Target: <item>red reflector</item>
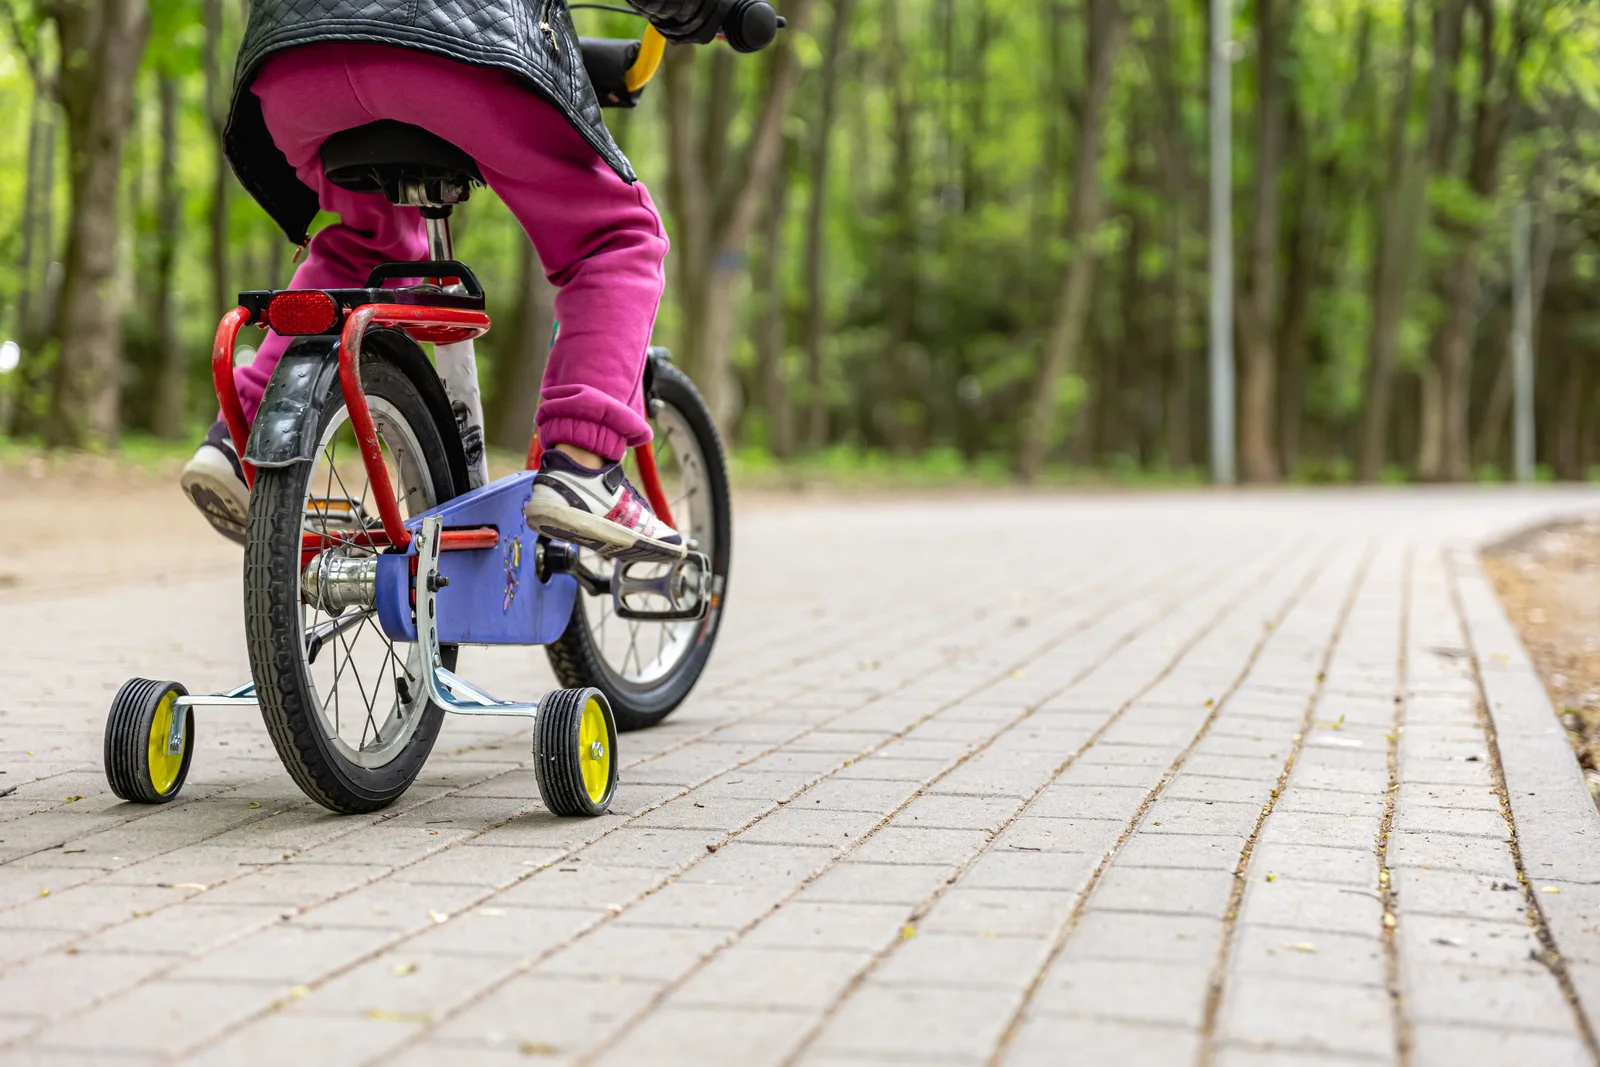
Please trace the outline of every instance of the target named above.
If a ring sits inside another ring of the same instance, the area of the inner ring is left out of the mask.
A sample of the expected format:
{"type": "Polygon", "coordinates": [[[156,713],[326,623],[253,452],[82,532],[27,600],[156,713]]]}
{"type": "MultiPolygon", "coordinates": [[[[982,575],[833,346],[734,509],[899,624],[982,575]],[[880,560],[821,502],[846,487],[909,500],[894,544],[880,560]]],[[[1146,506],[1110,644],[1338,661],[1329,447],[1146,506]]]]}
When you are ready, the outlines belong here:
{"type": "Polygon", "coordinates": [[[338,308],[332,297],[322,291],[285,291],[274,296],[268,305],[267,316],[270,326],[281,335],[299,335],[328,333],[338,320],[338,308]]]}

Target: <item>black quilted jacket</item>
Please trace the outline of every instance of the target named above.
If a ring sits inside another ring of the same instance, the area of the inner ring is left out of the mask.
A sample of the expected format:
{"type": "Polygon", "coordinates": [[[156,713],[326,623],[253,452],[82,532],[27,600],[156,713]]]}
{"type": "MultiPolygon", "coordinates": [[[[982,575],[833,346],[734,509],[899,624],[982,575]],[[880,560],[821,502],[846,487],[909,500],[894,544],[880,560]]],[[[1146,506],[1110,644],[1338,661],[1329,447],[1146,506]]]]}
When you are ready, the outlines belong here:
{"type": "MultiPolygon", "coordinates": [[[[618,174],[630,182],[636,180],[630,164],[604,126],[598,100],[587,75],[566,0],[255,0],[237,63],[232,107],[224,133],[224,149],[241,183],[296,244],[303,244],[318,206],[315,193],[300,181],[266,130],[258,100],[248,89],[264,58],[294,46],[333,41],[369,42],[412,48],[462,62],[508,70],[520,76],[551,100],[618,174]]],[[[648,17],[670,41],[706,43],[715,36],[733,0],[627,0],[636,10],[648,17]]]]}

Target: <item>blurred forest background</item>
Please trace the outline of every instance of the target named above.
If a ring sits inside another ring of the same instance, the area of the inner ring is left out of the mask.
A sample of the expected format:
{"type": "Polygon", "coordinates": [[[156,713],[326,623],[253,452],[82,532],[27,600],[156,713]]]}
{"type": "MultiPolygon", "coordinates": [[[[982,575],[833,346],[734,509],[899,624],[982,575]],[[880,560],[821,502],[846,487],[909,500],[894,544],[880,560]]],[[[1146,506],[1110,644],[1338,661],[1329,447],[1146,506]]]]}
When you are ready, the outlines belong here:
{"type": "MultiPolygon", "coordinates": [[[[607,117],[665,212],[674,247],[659,334],[709,394],[744,462],[864,463],[883,456],[954,470],[1041,477],[1093,468],[1173,479],[1199,477],[1207,451],[1207,0],[782,0],[792,28],[769,53],[739,58],[724,46],[676,49],[638,108],[607,117]]],[[[1239,446],[1240,475],[1252,481],[1497,478],[1510,464],[1511,221],[1520,202],[1530,211],[1539,463],[1558,478],[1600,473],[1600,13],[1592,0],[1241,0],[1231,42],[1239,446]]],[[[192,442],[213,414],[207,370],[211,333],[237,289],[286,285],[295,251],[239,188],[216,150],[247,0],[0,0],[0,342],[0,434],[66,446],[105,445],[130,432],[192,442]]],[[[458,212],[458,252],[486,281],[498,329],[480,343],[492,437],[509,449],[524,447],[549,330],[551,291],[522,232],[490,193],[458,212]]],[[[643,23],[625,15],[579,10],[579,28],[593,35],[636,36],[643,23]]]]}

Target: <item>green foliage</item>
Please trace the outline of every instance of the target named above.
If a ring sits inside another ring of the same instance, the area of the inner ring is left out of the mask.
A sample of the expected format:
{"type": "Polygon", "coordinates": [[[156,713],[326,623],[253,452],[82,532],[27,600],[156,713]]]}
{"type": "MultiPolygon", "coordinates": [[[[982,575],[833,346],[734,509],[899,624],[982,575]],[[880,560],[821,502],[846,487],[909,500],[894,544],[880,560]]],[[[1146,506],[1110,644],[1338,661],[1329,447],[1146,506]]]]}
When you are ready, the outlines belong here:
{"type": "MultiPolygon", "coordinates": [[[[1008,478],[1062,306],[1063,273],[1082,256],[1098,262],[1082,341],[1055,389],[1056,431],[1047,478],[1070,483],[1096,467],[1116,483],[1185,480],[1206,461],[1207,42],[1205,5],[1121,0],[1127,31],[1114,74],[1098,166],[1108,210],[1077,246],[1067,235],[1086,90],[1086,4],[1057,0],[858,0],[840,57],[836,115],[820,129],[824,53],[837,3],[815,0],[810,28],[791,35],[803,78],[786,123],[786,216],[778,221],[777,284],[744,277],[732,356],[735,400],[727,428],[749,479],[977,483],[1008,478]],[[805,269],[812,202],[820,204],[824,273],[814,294],[805,269]],[[765,309],[776,309],[783,335],[773,354],[754,340],[765,309]],[[798,427],[801,459],[772,460],[783,424],[798,427]],[[826,440],[810,449],[805,429],[814,397],[826,416],[826,440]],[[806,325],[816,309],[825,323],[813,383],[806,325]],[[826,189],[813,187],[812,158],[824,142],[832,149],[826,189]],[[768,383],[775,378],[790,412],[771,411],[768,383]]],[[[1564,477],[1584,477],[1600,455],[1600,372],[1600,314],[1592,297],[1600,274],[1600,9],[1582,0],[1491,0],[1497,32],[1485,43],[1471,8],[1454,70],[1450,138],[1429,168],[1397,334],[1385,480],[1419,477],[1422,382],[1438,380],[1441,340],[1455,308],[1468,308],[1468,476],[1497,477],[1510,465],[1504,414],[1491,417],[1509,327],[1511,210],[1520,198],[1536,199],[1540,247],[1539,454],[1564,477]],[[1514,15],[1532,26],[1504,139],[1487,186],[1473,183],[1478,117],[1506,91],[1505,66],[1485,89],[1483,47],[1512,48],[1514,15]],[[1466,298],[1449,288],[1464,257],[1477,267],[1466,298]]],[[[1435,5],[1398,0],[1325,0],[1287,5],[1282,169],[1271,179],[1281,199],[1270,250],[1275,383],[1298,383],[1270,414],[1269,437],[1294,437],[1294,478],[1314,483],[1352,480],[1373,371],[1375,273],[1399,234],[1386,210],[1399,190],[1396,161],[1428,156],[1435,5]],[[1298,347],[1289,349],[1289,308],[1299,303],[1306,317],[1298,347]],[[1403,53],[1407,10],[1416,16],[1416,52],[1403,53]]],[[[161,343],[149,278],[164,237],[176,240],[173,302],[190,377],[188,424],[211,417],[206,357],[213,328],[209,227],[217,144],[204,108],[207,43],[200,0],[151,0],[151,31],[124,168],[123,282],[127,417],[136,429],[154,424],[148,399],[161,343]],[[180,105],[175,177],[182,201],[177,233],[161,233],[159,76],[174,78],[180,105]]],[[[0,39],[0,208],[0,263],[21,264],[33,82],[18,41],[50,52],[31,2],[4,0],[19,17],[16,34],[0,39]]],[[[1251,274],[1263,98],[1256,4],[1235,4],[1234,174],[1237,275],[1251,274]]],[[[497,324],[519,320],[523,235],[501,202],[484,190],[458,216],[457,249],[486,283],[497,324]]],[[[293,249],[234,183],[227,218],[229,283],[249,289],[286,283],[293,249]]],[[[635,110],[607,118],[662,207],[668,198],[668,100],[658,84],[635,110]]],[[[755,126],[770,64],[758,56],[735,64],[729,139],[741,143],[755,126]]],[[[16,312],[24,291],[40,307],[48,268],[39,260],[31,275],[0,268],[0,335],[22,335],[16,312]]],[[[36,427],[48,399],[49,339],[26,353],[18,422],[36,427]]],[[[45,255],[59,260],[69,209],[58,123],[45,255]]],[[[486,387],[498,362],[533,358],[504,327],[479,343],[486,387]]],[[[625,14],[576,12],[584,34],[632,37],[643,24],[625,14]]],[[[242,28],[240,6],[225,3],[220,73],[225,82],[242,28]]],[[[669,298],[658,321],[658,340],[681,348],[684,309],[669,298]]],[[[748,261],[768,254],[757,235],[748,261]]]]}

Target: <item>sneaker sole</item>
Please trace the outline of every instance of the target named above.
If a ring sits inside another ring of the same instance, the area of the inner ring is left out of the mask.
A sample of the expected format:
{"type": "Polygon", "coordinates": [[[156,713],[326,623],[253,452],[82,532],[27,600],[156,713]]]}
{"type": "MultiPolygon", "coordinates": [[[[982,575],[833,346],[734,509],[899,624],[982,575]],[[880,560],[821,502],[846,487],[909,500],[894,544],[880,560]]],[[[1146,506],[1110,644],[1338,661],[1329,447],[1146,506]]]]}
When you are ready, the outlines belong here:
{"type": "Polygon", "coordinates": [[[218,453],[213,459],[209,458],[192,460],[183,470],[180,480],[180,485],[184,493],[217,532],[241,545],[245,544],[247,511],[241,512],[232,499],[238,491],[238,481],[225,457],[218,453]]]}
{"type": "Polygon", "coordinates": [[[605,558],[627,562],[644,561],[678,561],[688,557],[687,545],[675,545],[642,536],[618,523],[582,512],[568,505],[541,501],[530,501],[525,507],[525,515],[531,527],[537,532],[556,540],[568,541],[593,550],[605,558]]]}

